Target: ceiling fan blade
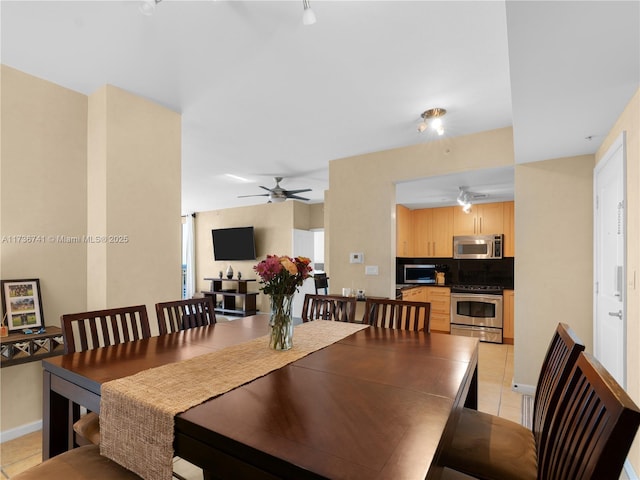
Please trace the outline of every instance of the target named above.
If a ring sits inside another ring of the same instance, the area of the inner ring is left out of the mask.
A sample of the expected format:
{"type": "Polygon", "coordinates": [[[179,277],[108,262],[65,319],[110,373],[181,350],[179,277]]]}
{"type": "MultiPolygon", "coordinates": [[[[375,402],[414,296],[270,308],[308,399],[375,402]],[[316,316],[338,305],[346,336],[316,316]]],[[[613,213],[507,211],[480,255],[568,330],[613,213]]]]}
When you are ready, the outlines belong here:
{"type": "Polygon", "coordinates": [[[309,188],[306,189],[290,190],[285,190],[285,193],[288,194],[296,194],[306,192],[313,190],[309,188]]]}
{"type": "Polygon", "coordinates": [[[261,186],[259,187],[270,192],[274,191],[273,190],[264,186],[261,186]]]}
{"type": "Polygon", "coordinates": [[[295,195],[287,195],[287,198],[291,199],[295,199],[308,201],[310,199],[303,197],[302,197],[295,195]]]}
{"type": "Polygon", "coordinates": [[[245,195],[239,196],[236,198],[256,197],[254,196],[268,196],[271,194],[257,194],[253,195],[245,195]]]}

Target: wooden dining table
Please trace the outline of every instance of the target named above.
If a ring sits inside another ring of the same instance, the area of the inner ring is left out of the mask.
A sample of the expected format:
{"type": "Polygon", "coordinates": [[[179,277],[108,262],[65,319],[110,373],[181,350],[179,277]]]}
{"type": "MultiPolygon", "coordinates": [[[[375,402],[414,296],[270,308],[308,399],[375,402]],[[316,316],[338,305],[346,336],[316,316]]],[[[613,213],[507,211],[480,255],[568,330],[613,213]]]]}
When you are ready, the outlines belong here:
{"type": "MultiPolygon", "coordinates": [[[[259,479],[409,479],[440,478],[439,453],[450,441],[450,435],[462,407],[477,408],[477,380],[478,340],[466,337],[369,327],[230,391],[175,415],[174,454],[204,469],[206,478],[259,479]]],[[[104,383],[133,375],[145,370],[189,359],[255,339],[268,333],[268,315],[256,315],[138,341],[43,360],[43,459],[73,448],[73,405],[78,404],[100,413],[101,387],[104,383]]]]}

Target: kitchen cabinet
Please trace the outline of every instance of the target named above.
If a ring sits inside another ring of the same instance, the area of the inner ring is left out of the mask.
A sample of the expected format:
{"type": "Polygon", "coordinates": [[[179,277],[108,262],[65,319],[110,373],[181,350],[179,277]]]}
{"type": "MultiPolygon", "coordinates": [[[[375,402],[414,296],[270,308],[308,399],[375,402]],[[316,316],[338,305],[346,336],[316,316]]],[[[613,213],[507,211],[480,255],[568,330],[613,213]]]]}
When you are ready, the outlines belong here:
{"type": "Polygon", "coordinates": [[[504,228],[503,229],[504,236],[503,245],[503,257],[515,257],[515,230],[514,219],[515,221],[514,201],[504,202],[503,221],[504,228]]]}
{"type": "Polygon", "coordinates": [[[413,301],[430,303],[430,327],[432,331],[443,332],[449,333],[450,329],[450,288],[446,287],[416,287],[404,290],[402,294],[402,299],[406,301],[413,301]]]}
{"type": "Polygon", "coordinates": [[[508,344],[514,344],[514,290],[503,290],[503,343],[508,344]]]}
{"type": "Polygon", "coordinates": [[[446,287],[424,287],[426,300],[424,300],[431,304],[430,311],[430,325],[431,331],[445,332],[450,333],[450,288],[446,287]]]}
{"type": "Polygon", "coordinates": [[[413,234],[412,211],[403,205],[396,205],[396,256],[401,257],[413,257],[413,234]]]}
{"type": "MultiPolygon", "coordinates": [[[[426,302],[426,287],[417,287],[413,288],[405,289],[402,293],[402,300],[406,301],[419,302],[426,302]]],[[[421,313],[419,321],[421,325],[424,321],[424,313],[421,313]]]]}
{"type": "Polygon", "coordinates": [[[414,240],[413,249],[413,257],[453,257],[453,213],[454,207],[441,207],[439,208],[421,209],[412,211],[414,240]]]}
{"type": "Polygon", "coordinates": [[[471,235],[502,234],[504,227],[504,206],[502,201],[496,203],[492,203],[472,205],[470,210],[467,214],[459,207],[454,208],[453,223],[453,235],[471,235]]]}
{"type": "Polygon", "coordinates": [[[408,288],[402,291],[402,300],[406,301],[421,302],[426,302],[426,290],[425,292],[426,287],[416,287],[412,288],[408,288]]]}

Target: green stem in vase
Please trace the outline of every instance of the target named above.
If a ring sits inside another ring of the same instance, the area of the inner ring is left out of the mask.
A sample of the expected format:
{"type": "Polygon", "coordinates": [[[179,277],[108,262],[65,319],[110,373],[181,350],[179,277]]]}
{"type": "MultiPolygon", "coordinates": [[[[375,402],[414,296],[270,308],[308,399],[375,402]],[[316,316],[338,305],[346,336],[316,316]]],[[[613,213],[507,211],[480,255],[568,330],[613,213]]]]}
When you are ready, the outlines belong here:
{"type": "Polygon", "coordinates": [[[287,350],[293,347],[293,328],[291,311],[293,295],[271,295],[271,302],[270,338],[270,348],[277,350],[287,350]]]}

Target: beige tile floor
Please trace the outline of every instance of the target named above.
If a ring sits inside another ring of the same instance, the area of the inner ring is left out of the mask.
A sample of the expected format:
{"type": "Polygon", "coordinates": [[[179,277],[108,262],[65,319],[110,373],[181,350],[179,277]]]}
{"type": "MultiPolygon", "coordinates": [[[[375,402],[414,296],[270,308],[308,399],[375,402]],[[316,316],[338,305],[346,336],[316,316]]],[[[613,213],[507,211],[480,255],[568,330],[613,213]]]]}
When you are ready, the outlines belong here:
{"type": "MultiPolygon", "coordinates": [[[[511,385],[513,374],[513,347],[509,345],[500,345],[481,343],[479,353],[479,409],[488,413],[501,416],[517,422],[521,422],[521,409],[522,395],[511,391],[511,385]]],[[[18,473],[41,462],[41,432],[37,431],[14,440],[5,442],[0,444],[0,458],[1,480],[9,479],[18,473]]],[[[201,470],[178,458],[173,469],[189,480],[202,480],[201,470]]]]}

